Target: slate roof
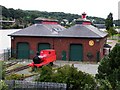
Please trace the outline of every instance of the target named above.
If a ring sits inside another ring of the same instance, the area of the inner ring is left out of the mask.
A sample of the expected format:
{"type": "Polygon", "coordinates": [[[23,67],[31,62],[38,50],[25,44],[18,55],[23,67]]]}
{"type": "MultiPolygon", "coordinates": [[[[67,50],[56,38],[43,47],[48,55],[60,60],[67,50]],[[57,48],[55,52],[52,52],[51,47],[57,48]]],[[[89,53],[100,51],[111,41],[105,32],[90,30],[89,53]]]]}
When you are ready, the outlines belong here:
{"type": "Polygon", "coordinates": [[[102,29],[106,28],[105,24],[94,24],[97,28],[102,29]]]}
{"type": "Polygon", "coordinates": [[[68,37],[83,38],[103,38],[108,35],[107,34],[107,33],[104,32],[99,30],[99,29],[91,25],[85,25],[77,24],[67,29],[66,29],[60,25],[58,24],[53,25],[49,24],[37,24],[33,25],[22,30],[21,30],[9,35],[10,36],[35,36],[44,37],[42,36],[47,37],[68,37]]]}
{"type": "Polygon", "coordinates": [[[57,36],[59,32],[63,30],[65,30],[65,28],[58,24],[52,25],[54,24],[49,25],[51,24],[35,24],[33,25],[21,30],[11,34],[8,36],[56,36],[57,33],[57,36]]]}
{"type": "Polygon", "coordinates": [[[59,20],[53,19],[51,19],[39,17],[34,20],[37,20],[48,21],[57,21],[59,20]]]}
{"type": "Polygon", "coordinates": [[[102,38],[108,35],[107,34],[107,33],[102,31],[95,27],[91,25],[85,25],[77,24],[73,26],[66,30],[61,32],[60,34],[63,36],[68,37],[75,37],[88,38],[102,38]]]}

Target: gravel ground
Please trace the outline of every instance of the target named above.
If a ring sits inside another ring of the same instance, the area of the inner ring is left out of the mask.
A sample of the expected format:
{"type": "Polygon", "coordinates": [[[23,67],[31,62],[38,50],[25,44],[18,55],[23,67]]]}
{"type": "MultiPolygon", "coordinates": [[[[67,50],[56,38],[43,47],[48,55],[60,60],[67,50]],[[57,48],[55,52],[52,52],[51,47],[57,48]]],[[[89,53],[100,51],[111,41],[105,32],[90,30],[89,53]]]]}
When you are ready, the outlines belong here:
{"type": "Polygon", "coordinates": [[[96,64],[75,64],[74,66],[78,68],[78,70],[80,70],[87,73],[94,75],[98,73],[98,66],[100,65],[96,64]]]}
{"type": "MultiPolygon", "coordinates": [[[[74,67],[78,68],[78,70],[80,70],[86,73],[88,73],[94,76],[95,76],[96,73],[97,75],[97,69],[98,71],[97,67],[98,69],[99,64],[86,62],[72,61],[64,61],[58,60],[54,62],[54,66],[58,67],[66,65],[72,65],[73,63],[74,67]]],[[[23,70],[19,72],[16,73],[21,74],[28,74],[26,75],[30,74],[29,75],[33,74],[28,71],[31,69],[27,69],[23,70]]],[[[27,81],[34,81],[36,76],[33,76],[31,77],[24,79],[27,81]]],[[[19,63],[22,64],[22,63],[27,65],[28,64],[32,62],[32,60],[28,61],[24,62],[26,61],[22,62],[19,63]]]]}
{"type": "MultiPolygon", "coordinates": [[[[58,60],[54,62],[55,67],[56,66],[60,66],[58,67],[66,65],[70,65],[74,64],[75,67],[79,69],[77,70],[80,70],[87,73],[94,75],[97,73],[98,68],[99,64],[86,62],[72,61],[64,61],[58,60]]],[[[16,73],[27,74],[27,73],[30,74],[28,70],[29,70],[31,69],[26,69],[24,70],[16,73]]],[[[32,59],[31,61],[27,62],[29,61],[24,62],[26,61],[22,62],[19,63],[22,64],[22,63],[27,65],[28,64],[32,62],[32,59]]]]}
{"type": "Polygon", "coordinates": [[[71,65],[72,65],[73,63],[74,67],[79,68],[77,69],[87,73],[94,75],[97,74],[99,64],[93,63],[89,63],[85,62],[87,63],[84,62],[72,61],[71,61],[57,61],[53,63],[58,66],[71,65]]]}
{"type": "MultiPolygon", "coordinates": [[[[54,62],[54,66],[52,67],[60,67],[66,65],[74,65],[74,67],[75,67],[79,70],[84,71],[82,72],[88,73],[94,76],[95,76],[95,75],[97,72],[99,64],[87,62],[71,61],[66,61],[58,60],[54,62]]],[[[30,68],[27,69],[23,70],[15,73],[19,74],[30,75],[34,74],[30,72],[28,72],[32,69],[30,68]]],[[[31,60],[24,60],[26,61],[20,62],[17,64],[27,65],[33,61],[31,60]]],[[[31,77],[24,79],[27,81],[34,81],[36,76],[33,76],[31,77]]]]}

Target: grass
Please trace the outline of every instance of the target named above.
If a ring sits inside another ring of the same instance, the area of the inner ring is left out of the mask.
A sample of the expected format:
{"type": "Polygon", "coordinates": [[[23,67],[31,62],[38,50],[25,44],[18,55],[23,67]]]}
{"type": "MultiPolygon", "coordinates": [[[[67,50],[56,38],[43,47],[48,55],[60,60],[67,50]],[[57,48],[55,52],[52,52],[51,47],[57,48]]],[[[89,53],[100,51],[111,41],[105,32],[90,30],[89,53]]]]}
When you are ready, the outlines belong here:
{"type": "Polygon", "coordinates": [[[107,44],[112,44],[112,42],[107,42],[107,44]]]}
{"type": "Polygon", "coordinates": [[[7,70],[11,70],[25,65],[21,64],[16,64],[8,68],[7,69],[7,70]]]}
{"type": "Polygon", "coordinates": [[[2,71],[3,64],[3,61],[0,61],[0,80],[2,77],[2,73],[3,69],[2,71]]]}
{"type": "Polygon", "coordinates": [[[120,40],[117,41],[120,42],[120,40]]]}
{"type": "Polygon", "coordinates": [[[116,34],[113,36],[120,36],[120,34],[116,34]]]}
{"type": "Polygon", "coordinates": [[[112,36],[109,36],[108,39],[110,40],[118,40],[118,39],[120,36],[120,34],[116,34],[112,36]]]}
{"type": "Polygon", "coordinates": [[[2,66],[3,62],[4,61],[0,61],[0,68],[2,66]]]}

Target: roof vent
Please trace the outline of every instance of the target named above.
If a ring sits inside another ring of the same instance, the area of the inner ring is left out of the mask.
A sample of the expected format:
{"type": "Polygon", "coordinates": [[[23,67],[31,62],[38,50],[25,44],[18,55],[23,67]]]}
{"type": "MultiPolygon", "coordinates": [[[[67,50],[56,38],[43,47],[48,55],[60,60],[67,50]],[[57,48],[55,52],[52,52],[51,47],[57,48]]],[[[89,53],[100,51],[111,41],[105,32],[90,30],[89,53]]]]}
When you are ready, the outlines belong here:
{"type": "Polygon", "coordinates": [[[61,28],[52,28],[53,35],[54,34],[58,34],[61,30],[61,28]]]}
{"type": "Polygon", "coordinates": [[[52,32],[53,31],[59,32],[63,30],[60,28],[52,28],[52,32]]]}

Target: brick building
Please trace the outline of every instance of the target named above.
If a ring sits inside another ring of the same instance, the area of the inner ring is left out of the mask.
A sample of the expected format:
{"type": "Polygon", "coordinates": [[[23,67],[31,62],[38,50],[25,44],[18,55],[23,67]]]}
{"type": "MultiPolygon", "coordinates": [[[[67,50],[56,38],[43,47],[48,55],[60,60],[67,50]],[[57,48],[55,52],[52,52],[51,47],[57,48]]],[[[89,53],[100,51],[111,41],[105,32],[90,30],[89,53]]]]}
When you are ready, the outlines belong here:
{"type": "Polygon", "coordinates": [[[19,31],[9,35],[10,37],[11,35],[11,40],[12,56],[18,58],[33,58],[37,51],[41,51],[43,49],[55,49],[56,51],[58,61],[59,60],[65,60],[84,61],[98,61],[102,58],[104,57],[104,46],[106,43],[107,37],[107,33],[101,31],[97,28],[93,26],[92,26],[90,21],[86,19],[86,15],[85,12],[82,16],[82,18],[77,20],[75,25],[67,29],[58,24],[56,20],[47,19],[39,18],[36,19],[37,24],[35,24],[31,26],[19,31]]]}

